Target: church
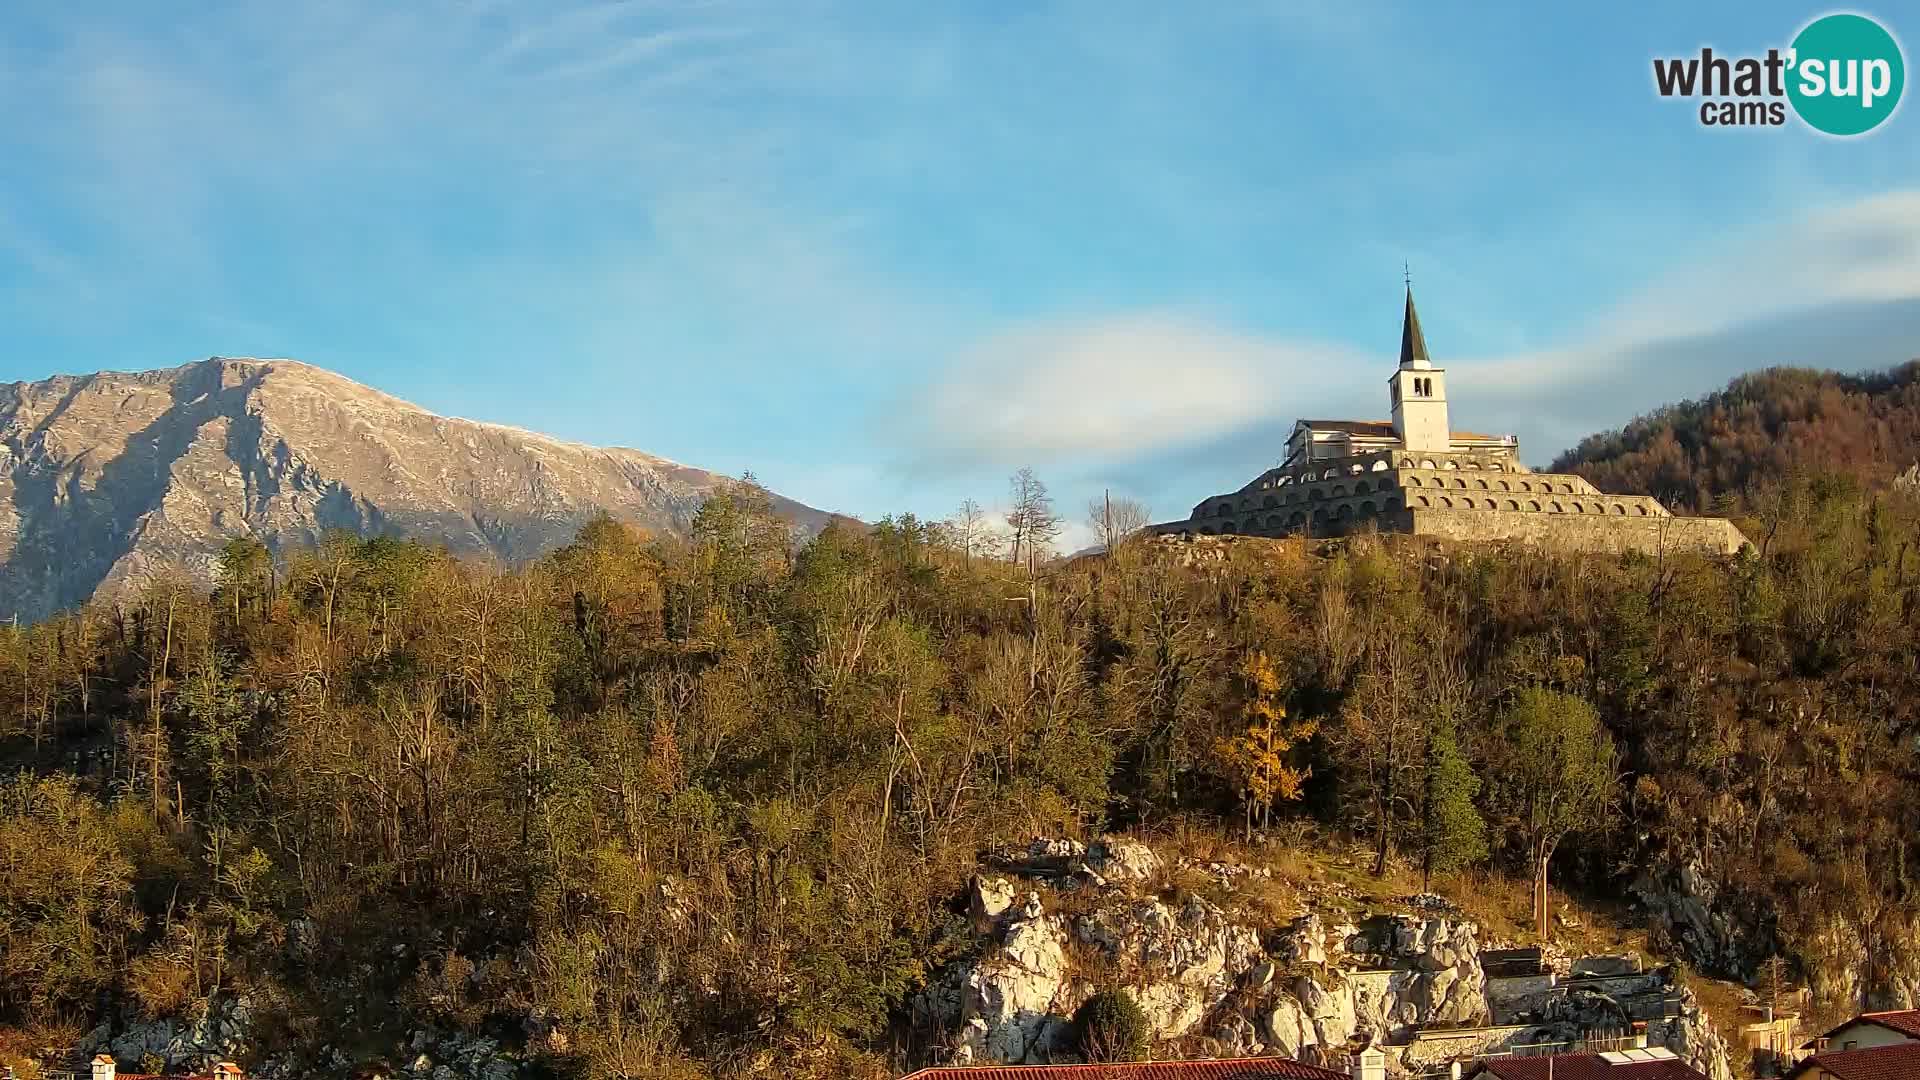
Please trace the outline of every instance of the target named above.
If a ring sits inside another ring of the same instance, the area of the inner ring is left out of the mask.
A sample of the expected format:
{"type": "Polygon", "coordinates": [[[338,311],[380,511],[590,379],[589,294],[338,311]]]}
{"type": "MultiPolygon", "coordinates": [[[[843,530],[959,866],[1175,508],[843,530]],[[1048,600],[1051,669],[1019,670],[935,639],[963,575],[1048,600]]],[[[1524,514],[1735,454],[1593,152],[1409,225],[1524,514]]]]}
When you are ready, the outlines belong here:
{"type": "Polygon", "coordinates": [[[1466,541],[1518,541],[1581,550],[1735,554],[1747,539],[1725,519],[1675,516],[1654,497],[1604,494],[1579,475],[1532,472],[1519,458],[1518,437],[1453,430],[1450,422],[1446,374],[1430,357],[1409,287],[1406,296],[1398,366],[1388,379],[1391,420],[1298,419],[1288,437],[1284,461],[1238,489],[1200,501],[1187,520],[1154,526],[1156,532],[1176,535],[1335,536],[1366,529],[1466,541]]]}

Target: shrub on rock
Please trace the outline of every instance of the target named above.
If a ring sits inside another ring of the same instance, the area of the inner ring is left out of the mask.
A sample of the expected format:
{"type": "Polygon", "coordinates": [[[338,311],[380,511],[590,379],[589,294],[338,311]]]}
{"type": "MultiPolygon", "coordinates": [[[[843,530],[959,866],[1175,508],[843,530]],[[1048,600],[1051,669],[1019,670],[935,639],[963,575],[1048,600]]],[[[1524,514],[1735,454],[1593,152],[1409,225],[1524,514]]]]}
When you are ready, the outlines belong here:
{"type": "Polygon", "coordinates": [[[1082,1055],[1091,1062],[1145,1061],[1151,1047],[1152,1025],[1145,1013],[1132,998],[1117,990],[1103,990],[1088,998],[1075,1013],[1073,1021],[1075,1035],[1082,1055]]]}

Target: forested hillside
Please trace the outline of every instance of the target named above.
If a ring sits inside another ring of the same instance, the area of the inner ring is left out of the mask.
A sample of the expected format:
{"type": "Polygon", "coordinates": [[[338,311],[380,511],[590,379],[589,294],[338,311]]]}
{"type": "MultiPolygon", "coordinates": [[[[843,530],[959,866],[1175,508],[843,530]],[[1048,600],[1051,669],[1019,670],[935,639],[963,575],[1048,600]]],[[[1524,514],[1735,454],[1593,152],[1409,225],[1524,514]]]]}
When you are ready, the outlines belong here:
{"type": "Polygon", "coordinates": [[[1773,368],[1742,376],[1717,393],[1657,410],[1616,431],[1591,436],[1553,462],[1552,471],[1580,473],[1604,490],[1655,496],[1675,507],[1704,513],[1719,497],[1751,494],[1756,486],[1793,472],[1841,473],[1877,487],[1920,460],[1920,360],[1884,372],[1858,375],[1794,368],[1773,368]]]}
{"type": "Polygon", "coordinates": [[[1776,951],[1833,1006],[1910,1002],[1920,982],[1920,912],[1912,840],[1920,826],[1920,507],[1873,497],[1843,475],[1798,478],[1759,493],[1745,527],[1767,545],[1734,560],[1565,557],[1528,549],[1436,548],[1411,540],[1127,542],[1114,553],[1037,571],[978,554],[968,533],[907,518],[827,530],[796,552],[762,492],[743,485],[707,501],[686,539],[654,538],[604,520],[540,563],[507,573],[405,542],[340,537],[277,564],[243,541],[228,547],[211,596],[162,580],[137,599],[0,634],[0,720],[16,773],[0,800],[0,1054],[67,1045],[101,1018],[176,1014],[224,988],[251,992],[262,1057],[367,1061],[409,1055],[401,1034],[420,1025],[485,1031],[556,1074],[601,1076],[877,1075],[902,1065],[904,1002],[959,945],[954,903],[983,847],[1043,835],[1173,828],[1366,848],[1379,866],[1522,878],[1545,865],[1554,888],[1617,897],[1637,878],[1711,883],[1712,925],[1661,924],[1655,938],[1700,967],[1748,977],[1776,951]]]}

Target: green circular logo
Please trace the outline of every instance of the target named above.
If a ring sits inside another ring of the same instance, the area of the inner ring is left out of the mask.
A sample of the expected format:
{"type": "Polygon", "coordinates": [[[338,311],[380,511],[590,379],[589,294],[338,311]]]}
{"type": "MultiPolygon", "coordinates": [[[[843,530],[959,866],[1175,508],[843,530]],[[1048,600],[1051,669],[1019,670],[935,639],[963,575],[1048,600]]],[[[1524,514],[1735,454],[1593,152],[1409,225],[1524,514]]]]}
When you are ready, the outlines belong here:
{"type": "Polygon", "coordinates": [[[1834,136],[1852,136],[1870,131],[1886,120],[1896,110],[1904,85],[1904,58],[1898,43],[1886,29],[1873,20],[1854,13],[1825,15],[1804,27],[1793,41],[1788,95],[1795,112],[1814,129],[1834,136]]]}

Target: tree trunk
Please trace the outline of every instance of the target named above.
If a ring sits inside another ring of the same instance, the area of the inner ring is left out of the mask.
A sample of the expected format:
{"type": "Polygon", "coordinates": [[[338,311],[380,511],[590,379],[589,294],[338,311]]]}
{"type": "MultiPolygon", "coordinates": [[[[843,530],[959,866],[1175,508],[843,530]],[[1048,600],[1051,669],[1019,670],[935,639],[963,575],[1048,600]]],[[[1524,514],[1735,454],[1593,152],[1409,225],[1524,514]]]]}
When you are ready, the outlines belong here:
{"type": "Polygon", "coordinates": [[[161,771],[163,741],[161,694],[170,662],[171,644],[176,596],[169,594],[163,652],[150,686],[151,755],[151,791],[152,809],[157,821],[160,817],[164,798],[161,771]]]}
{"type": "Polygon", "coordinates": [[[1534,910],[1537,933],[1543,944],[1549,940],[1548,895],[1548,868],[1552,852],[1552,843],[1543,843],[1536,846],[1534,862],[1535,868],[1533,893],[1534,897],[1534,910]]]}

